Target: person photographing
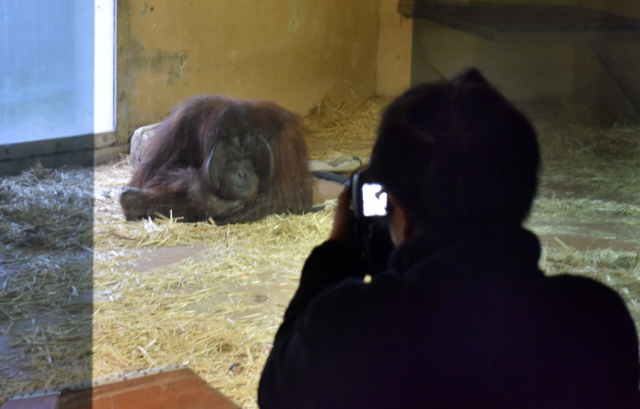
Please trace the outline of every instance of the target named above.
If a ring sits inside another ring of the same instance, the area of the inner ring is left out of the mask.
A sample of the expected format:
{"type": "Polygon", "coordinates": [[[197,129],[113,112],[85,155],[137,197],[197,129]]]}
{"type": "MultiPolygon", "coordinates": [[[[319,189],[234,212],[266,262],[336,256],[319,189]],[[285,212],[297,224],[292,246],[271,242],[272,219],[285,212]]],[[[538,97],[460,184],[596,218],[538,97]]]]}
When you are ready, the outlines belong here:
{"type": "Polygon", "coordinates": [[[640,408],[638,342],[635,326],[620,296],[608,287],[587,278],[565,275],[546,277],[539,268],[540,244],[536,236],[522,227],[535,196],[540,156],[536,135],[529,121],[497,92],[476,69],[468,69],[450,79],[415,86],[396,99],[384,111],[369,164],[361,180],[346,187],[340,195],[329,240],[314,249],[304,265],[298,289],[286,311],[259,383],[258,402],[262,408],[640,408]],[[364,216],[357,210],[362,182],[378,185],[377,199],[387,198],[386,215],[364,216]]]}

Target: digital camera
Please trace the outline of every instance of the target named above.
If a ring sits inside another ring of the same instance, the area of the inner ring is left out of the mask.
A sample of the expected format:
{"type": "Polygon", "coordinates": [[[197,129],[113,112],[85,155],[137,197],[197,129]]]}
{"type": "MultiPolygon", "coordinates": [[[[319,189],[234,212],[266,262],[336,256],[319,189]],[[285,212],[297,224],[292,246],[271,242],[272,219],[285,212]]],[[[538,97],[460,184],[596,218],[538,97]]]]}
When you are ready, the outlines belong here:
{"type": "Polygon", "coordinates": [[[352,177],[352,205],[354,214],[356,219],[361,220],[374,217],[383,217],[387,216],[387,194],[383,189],[382,185],[367,181],[368,174],[366,169],[359,169],[352,177]]]}
{"type": "Polygon", "coordinates": [[[364,254],[364,258],[369,268],[369,274],[373,275],[386,269],[388,258],[394,247],[389,232],[389,207],[388,196],[381,184],[371,181],[367,169],[363,168],[355,172],[351,178],[352,193],[351,206],[354,214],[356,234],[359,238],[364,254]]]}

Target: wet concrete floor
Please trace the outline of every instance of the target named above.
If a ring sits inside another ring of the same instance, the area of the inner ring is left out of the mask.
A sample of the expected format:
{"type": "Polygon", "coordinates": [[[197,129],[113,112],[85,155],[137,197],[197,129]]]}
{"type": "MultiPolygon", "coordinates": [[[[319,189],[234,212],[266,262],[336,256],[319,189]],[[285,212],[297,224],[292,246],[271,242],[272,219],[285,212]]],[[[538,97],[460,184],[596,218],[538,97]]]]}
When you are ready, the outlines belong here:
{"type": "Polygon", "coordinates": [[[571,227],[575,229],[576,234],[537,234],[541,242],[555,248],[565,248],[563,244],[573,249],[580,251],[584,251],[600,249],[610,249],[615,251],[632,252],[636,252],[640,251],[640,232],[625,226],[603,223],[579,223],[558,221],[556,222],[530,222],[528,225],[534,230],[538,227],[571,227]],[[601,233],[605,233],[607,237],[592,237],[592,231],[597,231],[601,233]]]}
{"type": "MultiPolygon", "coordinates": [[[[626,226],[606,223],[578,223],[574,220],[556,220],[552,221],[535,221],[528,223],[528,227],[534,230],[541,229],[547,230],[560,227],[571,227],[574,234],[538,234],[540,242],[556,248],[566,248],[565,246],[581,251],[601,249],[611,249],[615,251],[640,251],[640,231],[626,226]],[[603,233],[605,237],[593,237],[592,231],[603,233]]],[[[225,288],[228,293],[246,292],[247,296],[242,300],[250,305],[264,301],[268,298],[277,303],[287,305],[295,289],[294,285],[284,286],[265,277],[256,284],[246,283],[225,288]]],[[[142,272],[151,270],[156,267],[175,263],[189,257],[196,257],[204,248],[204,243],[198,243],[191,246],[171,247],[156,249],[147,249],[140,251],[141,256],[135,264],[135,268],[142,272]]],[[[314,203],[321,203],[329,199],[336,199],[342,189],[342,185],[317,179],[314,191],[314,203]]],[[[193,308],[198,312],[206,312],[211,306],[224,301],[225,294],[220,300],[206,300],[193,308]]],[[[575,197],[575,193],[565,187],[568,197],[575,197]]]]}
{"type": "MultiPolygon", "coordinates": [[[[640,251],[640,231],[629,227],[612,223],[578,223],[574,220],[556,220],[552,221],[534,221],[528,223],[528,227],[534,230],[541,229],[549,230],[555,227],[571,227],[574,234],[538,234],[540,242],[556,248],[563,248],[567,246],[580,251],[603,249],[634,252],[640,251]],[[592,231],[604,232],[606,237],[593,237],[592,231]]],[[[178,262],[189,257],[196,257],[204,248],[204,243],[198,243],[191,246],[169,247],[139,250],[140,257],[135,264],[135,268],[142,272],[149,271],[157,267],[178,262]]],[[[259,284],[253,285],[249,283],[225,289],[231,293],[247,291],[252,295],[247,302],[258,302],[265,297],[275,298],[279,303],[288,304],[295,288],[272,284],[267,280],[259,280],[259,284]]],[[[314,203],[318,204],[330,199],[336,199],[343,187],[338,184],[317,179],[314,191],[314,203]]],[[[576,197],[574,191],[564,187],[568,197],[576,197]]],[[[195,309],[199,312],[206,311],[205,305],[200,305],[195,309]]],[[[557,195],[564,195],[561,190],[557,195]]]]}
{"type": "MultiPolygon", "coordinates": [[[[197,313],[204,313],[214,311],[221,304],[228,302],[228,298],[231,294],[235,295],[242,294],[240,300],[243,304],[251,306],[261,304],[268,300],[270,306],[287,305],[297,287],[294,283],[283,285],[275,273],[267,273],[252,282],[234,283],[228,283],[223,286],[223,291],[210,299],[206,299],[188,307],[197,313]]],[[[165,247],[154,249],[137,249],[128,251],[139,255],[132,268],[141,272],[148,272],[158,267],[164,266],[179,262],[190,257],[195,258],[200,257],[201,253],[205,248],[205,243],[197,243],[188,246],[165,247]]],[[[336,183],[315,179],[313,203],[317,205],[329,200],[336,199],[344,187],[336,183]]],[[[241,312],[229,318],[234,319],[243,317],[241,312]]]]}

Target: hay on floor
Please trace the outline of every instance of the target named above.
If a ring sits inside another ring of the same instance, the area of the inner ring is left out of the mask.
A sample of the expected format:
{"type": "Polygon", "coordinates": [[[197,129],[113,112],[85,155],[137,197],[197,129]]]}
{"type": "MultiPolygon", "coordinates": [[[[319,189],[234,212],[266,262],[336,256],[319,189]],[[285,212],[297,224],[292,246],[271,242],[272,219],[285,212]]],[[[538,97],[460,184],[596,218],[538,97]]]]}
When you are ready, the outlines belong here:
{"type": "MultiPolygon", "coordinates": [[[[7,387],[0,390],[0,401],[13,395],[60,384],[81,381],[89,372],[98,377],[175,364],[186,364],[193,368],[202,378],[246,408],[254,408],[260,374],[289,297],[295,290],[303,263],[312,248],[327,237],[333,220],[332,209],[304,215],[270,216],[258,222],[241,225],[219,226],[206,222],[187,224],[170,217],[153,221],[125,222],[117,201],[117,193],[132,175],[127,157],[117,162],[94,169],[49,170],[38,167],[15,178],[3,178],[0,187],[0,228],[6,255],[0,261],[0,334],[8,340],[16,353],[0,361],[0,371],[24,370],[22,374],[11,372],[7,387]],[[140,272],[138,252],[142,248],[149,249],[188,245],[204,242],[203,251],[177,263],[140,272]],[[87,313],[85,296],[93,284],[93,308],[87,313]],[[86,255],[93,263],[93,283],[87,274],[86,255]],[[92,201],[93,216],[85,208],[92,201]],[[92,348],[93,361],[87,353],[92,348]]],[[[611,158],[623,151],[637,152],[637,139],[627,136],[640,130],[639,126],[623,132],[618,128],[589,126],[573,133],[567,120],[553,116],[536,119],[544,160],[543,184],[553,181],[570,184],[579,172],[584,176],[578,181],[596,192],[605,184],[622,199],[638,197],[635,155],[622,153],[618,162],[611,158]],[[611,137],[617,141],[610,146],[599,140],[611,137]]],[[[329,99],[318,105],[303,121],[312,159],[321,159],[341,155],[368,157],[384,100],[378,99],[365,101],[329,99]]],[[[623,294],[637,325],[640,321],[640,270],[637,253],[597,249],[579,251],[558,239],[557,246],[544,246],[541,267],[548,274],[580,274],[600,280],[623,294]]],[[[577,230],[543,223],[561,221],[615,224],[631,230],[638,229],[638,201],[588,197],[564,198],[543,186],[529,221],[538,233],[584,234],[577,230]]]]}

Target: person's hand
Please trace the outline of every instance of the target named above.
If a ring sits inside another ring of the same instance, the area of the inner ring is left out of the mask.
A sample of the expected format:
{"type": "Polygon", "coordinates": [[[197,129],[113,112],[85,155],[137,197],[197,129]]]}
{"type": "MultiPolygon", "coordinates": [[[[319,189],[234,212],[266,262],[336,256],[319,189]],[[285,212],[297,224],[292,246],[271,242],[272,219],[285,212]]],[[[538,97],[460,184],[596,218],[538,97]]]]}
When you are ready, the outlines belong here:
{"type": "Polygon", "coordinates": [[[353,212],[350,208],[351,186],[347,184],[339,195],[335,210],[333,227],[329,237],[329,239],[342,240],[352,242],[354,241],[356,236],[355,231],[355,224],[353,212]]]}

